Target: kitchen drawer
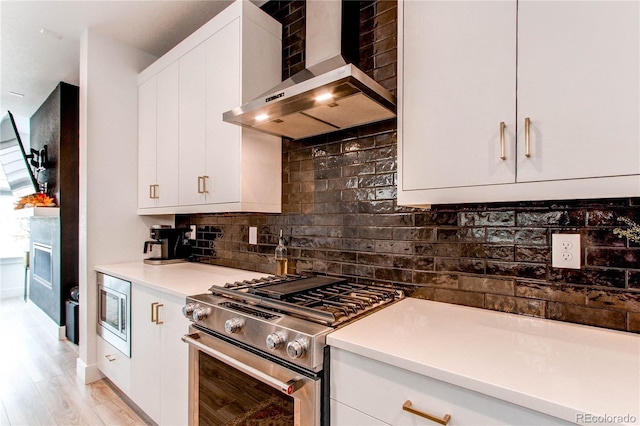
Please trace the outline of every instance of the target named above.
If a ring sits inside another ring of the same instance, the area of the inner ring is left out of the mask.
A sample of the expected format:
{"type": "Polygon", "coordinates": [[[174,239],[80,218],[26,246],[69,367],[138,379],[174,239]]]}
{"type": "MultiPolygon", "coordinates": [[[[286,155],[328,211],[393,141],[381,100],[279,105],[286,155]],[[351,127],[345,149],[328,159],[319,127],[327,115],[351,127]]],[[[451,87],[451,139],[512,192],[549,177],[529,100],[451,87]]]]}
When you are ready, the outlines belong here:
{"type": "Polygon", "coordinates": [[[388,424],[379,421],[368,415],[356,410],[337,401],[331,399],[331,425],[338,426],[342,425],[355,426],[383,426],[388,424]]]}
{"type": "Polygon", "coordinates": [[[126,356],[110,344],[98,336],[97,339],[97,362],[99,370],[125,394],[130,395],[131,389],[131,359],[126,356]]]}
{"type": "Polygon", "coordinates": [[[452,415],[448,425],[569,425],[565,421],[504,401],[405,370],[342,350],[331,347],[331,399],[388,424],[397,425],[427,425],[434,426],[434,422],[403,410],[403,404],[409,399],[413,408],[442,419],[446,414],[452,415]]]}

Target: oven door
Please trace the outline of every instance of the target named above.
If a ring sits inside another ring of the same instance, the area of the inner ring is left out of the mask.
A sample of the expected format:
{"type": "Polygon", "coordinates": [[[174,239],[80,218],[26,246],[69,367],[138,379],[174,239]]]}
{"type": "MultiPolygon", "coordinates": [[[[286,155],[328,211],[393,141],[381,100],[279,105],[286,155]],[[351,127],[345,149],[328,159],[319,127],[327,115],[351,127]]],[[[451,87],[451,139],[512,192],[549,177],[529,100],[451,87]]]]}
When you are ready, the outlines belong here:
{"type": "Polygon", "coordinates": [[[320,425],[321,407],[321,377],[312,373],[303,374],[278,363],[190,326],[190,334],[183,336],[183,341],[189,344],[189,425],[232,425],[237,426],[268,422],[275,425],[320,425]]]}

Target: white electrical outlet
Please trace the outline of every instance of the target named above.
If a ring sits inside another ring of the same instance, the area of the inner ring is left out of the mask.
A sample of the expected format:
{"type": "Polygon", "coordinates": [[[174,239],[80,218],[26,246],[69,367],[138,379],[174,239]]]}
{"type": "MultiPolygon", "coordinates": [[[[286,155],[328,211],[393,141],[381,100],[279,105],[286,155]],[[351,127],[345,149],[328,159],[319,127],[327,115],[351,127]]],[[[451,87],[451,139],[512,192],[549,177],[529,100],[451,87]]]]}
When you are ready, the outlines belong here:
{"type": "Polygon", "coordinates": [[[249,227],[249,244],[254,245],[258,244],[257,243],[257,227],[249,227]]]}
{"type": "Polygon", "coordinates": [[[580,234],[552,234],[552,267],[559,268],[563,268],[580,269],[580,253],[581,247],[580,238],[580,234]]]}

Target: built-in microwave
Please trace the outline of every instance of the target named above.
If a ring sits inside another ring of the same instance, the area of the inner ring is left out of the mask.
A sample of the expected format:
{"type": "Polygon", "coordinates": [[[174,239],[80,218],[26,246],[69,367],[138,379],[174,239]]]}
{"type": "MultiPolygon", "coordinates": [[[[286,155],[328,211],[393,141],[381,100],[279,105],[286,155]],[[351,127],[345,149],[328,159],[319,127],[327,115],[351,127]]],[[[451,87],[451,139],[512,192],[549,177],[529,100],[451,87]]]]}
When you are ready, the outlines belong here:
{"type": "Polygon", "coordinates": [[[97,274],[98,294],[98,316],[97,333],[105,340],[128,357],[131,357],[131,327],[130,323],[131,313],[131,283],[124,280],[100,273],[97,274]]]}

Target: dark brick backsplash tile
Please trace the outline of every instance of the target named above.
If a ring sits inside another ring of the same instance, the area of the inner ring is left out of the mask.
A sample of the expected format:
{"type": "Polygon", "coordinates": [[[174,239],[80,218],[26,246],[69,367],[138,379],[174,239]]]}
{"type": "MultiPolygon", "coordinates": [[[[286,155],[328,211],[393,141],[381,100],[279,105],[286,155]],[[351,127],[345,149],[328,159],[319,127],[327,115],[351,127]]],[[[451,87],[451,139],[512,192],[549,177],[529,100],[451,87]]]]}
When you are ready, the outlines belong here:
{"type": "Polygon", "coordinates": [[[460,226],[515,226],[514,211],[506,211],[504,212],[464,212],[459,215],[459,219],[460,226]]]}
{"type": "Polygon", "coordinates": [[[486,241],[490,243],[514,243],[516,231],[514,229],[494,228],[488,228],[486,231],[486,241]]]}
{"type": "Polygon", "coordinates": [[[548,231],[545,229],[525,228],[527,229],[520,229],[516,231],[514,240],[516,244],[536,245],[544,245],[548,244],[548,231]]]}
{"type": "Polygon", "coordinates": [[[415,214],[415,226],[421,227],[430,226],[448,225],[452,226],[456,226],[458,223],[458,217],[457,213],[453,212],[442,212],[431,211],[427,212],[421,212],[415,214]]]}
{"type": "Polygon", "coordinates": [[[462,272],[476,274],[483,274],[485,271],[485,262],[481,260],[468,259],[458,258],[460,259],[442,258],[435,258],[435,271],[445,271],[462,272]]]}
{"type": "Polygon", "coordinates": [[[459,235],[460,229],[440,228],[436,229],[436,240],[439,242],[459,242],[459,235]]]}
{"type": "Polygon", "coordinates": [[[492,294],[485,294],[485,308],[498,311],[510,313],[514,313],[538,317],[545,317],[546,307],[546,302],[539,300],[509,296],[505,296],[492,294]]]}
{"type": "Polygon", "coordinates": [[[446,273],[439,273],[419,271],[413,271],[413,284],[420,285],[437,287],[450,288],[457,288],[459,276],[446,273]]]}
{"type": "Polygon", "coordinates": [[[625,249],[623,248],[587,248],[586,255],[586,261],[587,265],[592,266],[635,269],[640,269],[640,249],[636,248],[625,249]]]}
{"type": "Polygon", "coordinates": [[[639,333],[640,333],[640,314],[638,313],[629,313],[628,316],[628,330],[632,332],[639,333]]]}
{"type": "Polygon", "coordinates": [[[391,240],[393,236],[393,228],[383,227],[363,227],[358,229],[357,237],[367,239],[380,239],[391,240]]]}
{"type": "Polygon", "coordinates": [[[484,293],[490,293],[508,295],[514,295],[515,282],[512,280],[503,280],[484,277],[460,276],[459,279],[459,289],[461,290],[474,291],[484,293]]]}
{"type": "Polygon", "coordinates": [[[374,278],[377,280],[389,281],[401,283],[411,283],[412,279],[412,272],[409,270],[404,270],[392,268],[375,268],[374,278]]]}
{"type": "Polygon", "coordinates": [[[587,290],[587,306],[591,307],[595,307],[603,309],[609,309],[622,310],[632,312],[640,312],[640,293],[635,293],[611,290],[587,290]]]}
{"type": "Polygon", "coordinates": [[[629,271],[628,274],[628,287],[632,289],[636,289],[640,290],[640,272],[633,271],[629,271]]]}
{"type": "Polygon", "coordinates": [[[479,293],[455,290],[440,288],[436,288],[433,293],[433,300],[443,302],[461,305],[481,308],[484,307],[484,294],[479,293]]]}
{"type": "Polygon", "coordinates": [[[516,215],[516,221],[517,225],[522,227],[537,226],[584,226],[585,222],[585,214],[584,210],[574,210],[572,211],[558,211],[526,212],[518,212],[516,215]]]}
{"type": "Polygon", "coordinates": [[[549,268],[549,283],[562,283],[577,284],[587,286],[610,287],[621,288],[625,288],[625,272],[621,270],[609,269],[587,269],[575,270],[571,269],[549,268]]]}
{"type": "Polygon", "coordinates": [[[557,320],[608,328],[622,330],[626,330],[626,317],[625,313],[618,311],[613,311],[566,304],[553,302],[549,302],[547,308],[547,318],[557,320]]]}
{"type": "Polygon", "coordinates": [[[640,221],[640,211],[636,208],[618,208],[614,209],[593,209],[587,211],[587,226],[625,226],[619,219],[621,217],[625,217],[637,222],[640,221]]]}
{"type": "Polygon", "coordinates": [[[384,201],[363,201],[358,203],[357,213],[379,213],[381,214],[392,213],[395,211],[395,203],[391,200],[384,201]]]}
{"type": "Polygon", "coordinates": [[[520,282],[516,284],[515,295],[521,297],[564,303],[564,304],[585,305],[586,301],[586,289],[582,287],[569,286],[563,285],[555,285],[520,282]]]}
{"type": "Polygon", "coordinates": [[[396,228],[391,228],[392,232],[392,238],[396,240],[426,241],[432,241],[434,237],[434,230],[426,228],[404,227],[398,227],[396,228]]]}
{"type": "MultiPolygon", "coordinates": [[[[288,244],[290,272],[314,272],[345,277],[354,282],[400,286],[411,296],[440,301],[636,332],[640,332],[640,245],[629,244],[612,233],[613,228],[623,226],[617,219],[625,216],[640,223],[640,199],[555,200],[435,205],[430,210],[397,206],[397,123],[394,119],[297,141],[282,140],[283,180],[282,214],[223,213],[219,214],[176,215],[176,226],[198,225],[194,252],[200,262],[272,273],[276,272],[273,256],[279,230],[283,229],[288,244]],[[579,270],[550,268],[550,236],[552,232],[580,232],[586,264],[579,270]],[[258,245],[248,246],[248,226],[258,226],[258,245]]],[[[393,93],[397,93],[397,1],[392,1],[361,2],[361,63],[365,72],[393,93]]],[[[283,79],[304,68],[304,1],[269,1],[262,7],[283,23],[283,79]]]]}
{"type": "Polygon", "coordinates": [[[520,263],[500,262],[496,262],[488,260],[486,267],[486,272],[488,275],[511,276],[516,277],[542,280],[546,279],[547,271],[547,266],[543,264],[520,263]]]}

